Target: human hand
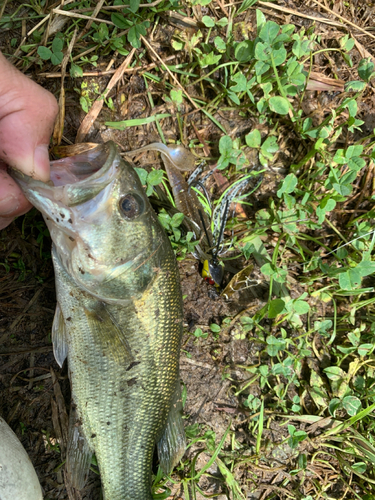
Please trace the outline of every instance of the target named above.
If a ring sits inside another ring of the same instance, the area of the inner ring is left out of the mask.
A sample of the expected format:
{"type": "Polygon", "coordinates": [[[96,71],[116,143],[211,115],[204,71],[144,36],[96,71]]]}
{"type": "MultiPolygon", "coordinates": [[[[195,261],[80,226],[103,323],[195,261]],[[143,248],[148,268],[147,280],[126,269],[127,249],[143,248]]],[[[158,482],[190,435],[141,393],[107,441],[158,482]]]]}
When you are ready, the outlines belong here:
{"type": "Polygon", "coordinates": [[[0,230],[9,225],[15,216],[20,215],[28,211],[32,207],[12,178],[6,172],[6,164],[16,168],[28,175],[43,181],[48,181],[50,173],[48,146],[58,110],[57,102],[52,94],[28,78],[12,66],[0,52],[0,230]]]}

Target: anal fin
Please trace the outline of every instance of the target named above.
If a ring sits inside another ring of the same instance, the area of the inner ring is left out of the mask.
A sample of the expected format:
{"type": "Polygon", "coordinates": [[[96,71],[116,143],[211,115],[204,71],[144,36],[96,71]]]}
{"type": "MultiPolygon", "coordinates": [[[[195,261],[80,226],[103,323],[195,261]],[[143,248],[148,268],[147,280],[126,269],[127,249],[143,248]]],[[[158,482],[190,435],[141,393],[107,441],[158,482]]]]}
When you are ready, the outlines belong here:
{"type": "Polygon", "coordinates": [[[160,466],[167,475],[179,461],[185,452],[186,446],[184,427],[182,416],[183,412],[180,383],[178,380],[171,408],[168,417],[166,426],[157,444],[157,448],[160,466]]]}
{"type": "Polygon", "coordinates": [[[73,403],[71,407],[69,419],[69,432],[67,453],[66,466],[66,475],[70,485],[76,489],[80,490],[84,487],[90,467],[92,455],[93,454],[85,437],[80,424],[75,408],[73,403]]]}
{"type": "Polygon", "coordinates": [[[63,316],[58,301],[57,303],[52,328],[52,336],[53,350],[55,358],[61,368],[67,356],[68,352],[68,347],[67,336],[64,317],[63,316]]]}

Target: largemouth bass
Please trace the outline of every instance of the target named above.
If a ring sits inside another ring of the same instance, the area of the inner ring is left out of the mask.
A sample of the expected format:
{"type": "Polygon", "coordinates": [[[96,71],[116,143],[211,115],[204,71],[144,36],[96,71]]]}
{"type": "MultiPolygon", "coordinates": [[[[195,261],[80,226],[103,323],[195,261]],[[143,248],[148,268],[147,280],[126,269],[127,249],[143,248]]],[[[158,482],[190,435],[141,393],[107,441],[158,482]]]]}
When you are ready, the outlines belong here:
{"type": "Polygon", "coordinates": [[[157,445],[160,463],[165,472],[169,472],[185,451],[179,378],[179,354],[182,329],[182,302],[177,265],[169,240],[152,209],[138,177],[130,163],[121,160],[113,143],[107,143],[81,155],[51,163],[51,181],[48,185],[13,170],[13,175],[32,204],[43,213],[53,241],[52,252],[56,278],[57,304],[52,334],[55,357],[61,367],[67,356],[72,395],[72,406],[66,468],[73,486],[82,489],[91,461],[91,454],[95,452],[100,472],[105,500],[151,500],[151,469],[155,444],[157,445]]]}

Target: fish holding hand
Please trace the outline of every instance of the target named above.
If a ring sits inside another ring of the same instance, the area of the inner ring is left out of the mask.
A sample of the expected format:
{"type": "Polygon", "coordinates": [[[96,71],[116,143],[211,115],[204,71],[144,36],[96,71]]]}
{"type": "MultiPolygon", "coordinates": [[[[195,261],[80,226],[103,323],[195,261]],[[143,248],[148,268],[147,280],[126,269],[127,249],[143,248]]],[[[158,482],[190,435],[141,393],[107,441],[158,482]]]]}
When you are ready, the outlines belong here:
{"type": "Polygon", "coordinates": [[[67,357],[72,394],[72,403],[66,469],[72,485],[79,490],[83,487],[94,452],[99,466],[105,500],[152,500],[151,473],[154,449],[156,444],[161,468],[168,474],[181,457],[185,448],[179,375],[179,356],[182,328],[182,301],[177,264],[168,238],[158,221],[133,167],[118,155],[115,145],[109,142],[78,156],[52,162],[50,183],[35,180],[15,170],[11,173],[31,203],[43,213],[53,241],[52,255],[55,271],[57,305],[52,331],[54,356],[61,367],[67,357]]]}

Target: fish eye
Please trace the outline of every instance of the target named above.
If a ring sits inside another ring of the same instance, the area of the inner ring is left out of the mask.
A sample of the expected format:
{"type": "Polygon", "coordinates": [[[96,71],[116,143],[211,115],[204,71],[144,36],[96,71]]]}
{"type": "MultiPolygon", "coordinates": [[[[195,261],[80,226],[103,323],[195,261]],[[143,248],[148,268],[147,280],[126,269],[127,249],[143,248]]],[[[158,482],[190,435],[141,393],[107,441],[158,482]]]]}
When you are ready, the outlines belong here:
{"type": "Polygon", "coordinates": [[[135,194],[129,193],[120,199],[119,205],[123,216],[127,219],[130,220],[134,219],[143,213],[144,209],[144,202],[141,197],[135,194]]]}

